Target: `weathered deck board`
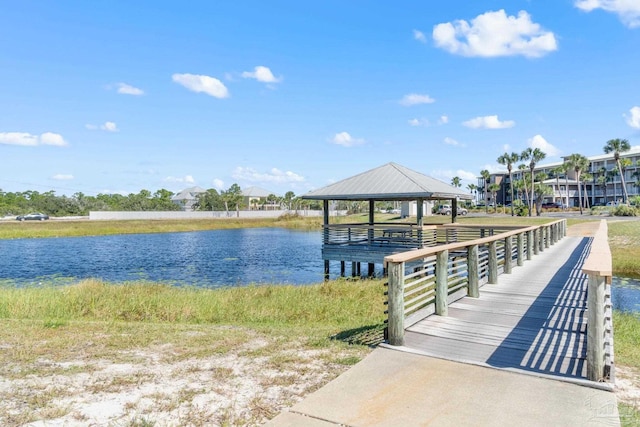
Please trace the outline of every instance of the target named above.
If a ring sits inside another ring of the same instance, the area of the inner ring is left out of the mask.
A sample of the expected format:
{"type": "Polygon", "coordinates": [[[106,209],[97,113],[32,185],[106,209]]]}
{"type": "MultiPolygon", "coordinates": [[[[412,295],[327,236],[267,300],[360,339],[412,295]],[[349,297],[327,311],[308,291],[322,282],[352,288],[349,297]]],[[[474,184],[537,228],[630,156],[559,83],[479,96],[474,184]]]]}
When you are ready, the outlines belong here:
{"type": "Polygon", "coordinates": [[[449,305],[448,317],[432,315],[408,328],[405,337],[405,346],[407,350],[447,359],[501,368],[506,368],[563,377],[584,379],[586,375],[586,276],[580,271],[591,239],[580,237],[567,237],[539,254],[522,266],[513,268],[513,273],[500,275],[497,284],[486,284],[480,290],[480,298],[466,297],[449,305]]]}

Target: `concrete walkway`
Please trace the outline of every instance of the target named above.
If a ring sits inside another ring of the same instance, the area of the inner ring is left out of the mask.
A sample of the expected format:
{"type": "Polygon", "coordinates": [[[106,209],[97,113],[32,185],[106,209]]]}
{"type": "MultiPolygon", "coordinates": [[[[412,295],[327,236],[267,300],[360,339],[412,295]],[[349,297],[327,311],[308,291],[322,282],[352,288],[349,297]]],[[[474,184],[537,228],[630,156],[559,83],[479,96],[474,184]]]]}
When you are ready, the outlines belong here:
{"type": "Polygon", "coordinates": [[[269,422],[267,426],[293,426],[326,427],[334,425],[351,426],[517,426],[620,426],[615,395],[608,391],[539,377],[449,361],[378,347],[362,361],[333,381],[269,422]]]}

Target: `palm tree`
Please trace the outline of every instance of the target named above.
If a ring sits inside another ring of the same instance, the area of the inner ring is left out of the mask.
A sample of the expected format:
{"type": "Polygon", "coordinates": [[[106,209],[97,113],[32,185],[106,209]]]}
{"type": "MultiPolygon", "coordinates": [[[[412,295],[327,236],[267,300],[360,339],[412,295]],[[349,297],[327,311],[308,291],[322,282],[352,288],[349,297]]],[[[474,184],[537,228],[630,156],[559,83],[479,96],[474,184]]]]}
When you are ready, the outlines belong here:
{"type": "Polygon", "coordinates": [[[497,193],[500,189],[501,187],[498,183],[493,183],[488,186],[488,191],[492,194],[492,198],[494,205],[494,213],[497,213],[497,200],[496,202],[497,197],[497,193]]]}
{"type": "Polygon", "coordinates": [[[529,200],[527,181],[524,171],[527,170],[527,166],[525,164],[521,164],[517,167],[521,172],[522,179],[522,183],[524,190],[524,195],[526,195],[527,203],[527,207],[528,205],[528,198],[529,200]]]}
{"type": "Polygon", "coordinates": [[[585,172],[582,175],[582,183],[585,197],[584,198],[584,206],[587,210],[588,209],[590,208],[590,203],[589,203],[587,183],[593,181],[593,176],[591,173],[585,172]]]}
{"type": "Polygon", "coordinates": [[[638,190],[640,187],[640,170],[637,170],[633,172],[631,176],[636,179],[635,180],[633,183],[634,187],[636,187],[636,194],[638,194],[638,190]]]}
{"type": "Polygon", "coordinates": [[[610,181],[614,182],[614,187],[613,202],[617,202],[617,190],[616,177],[619,173],[617,169],[612,169],[607,172],[607,176],[608,176],[610,181]]]}
{"type": "Polygon", "coordinates": [[[514,208],[513,204],[514,200],[513,184],[512,173],[513,164],[518,161],[519,161],[520,157],[517,153],[513,152],[511,154],[505,153],[497,158],[497,162],[501,164],[506,166],[508,171],[509,177],[510,187],[511,209],[511,216],[514,216],[514,208]]]}
{"type": "Polygon", "coordinates": [[[518,200],[518,202],[521,202],[522,194],[525,189],[525,181],[521,179],[519,180],[515,180],[513,185],[516,192],[516,196],[518,200]]]}
{"type": "Polygon", "coordinates": [[[461,179],[457,176],[456,176],[451,179],[451,185],[458,188],[462,186],[461,181],[461,179]]]}
{"type": "MultiPolygon", "coordinates": [[[[560,165],[553,169],[553,174],[555,175],[556,181],[556,188],[560,197],[562,202],[562,195],[560,191],[559,182],[560,175],[565,175],[566,178],[567,167],[566,163],[564,163],[560,165]]],[[[566,206],[568,207],[568,197],[567,200],[566,206]]],[[[555,193],[554,195],[554,203],[555,201],[555,193]]]]}
{"type": "Polygon", "coordinates": [[[529,202],[529,216],[533,215],[532,214],[534,195],[534,187],[533,183],[535,182],[534,177],[534,170],[537,163],[544,159],[547,155],[543,151],[538,148],[533,149],[529,147],[521,153],[520,158],[523,161],[529,161],[529,168],[531,176],[531,196],[529,202]]]}
{"type": "MultiPolygon", "coordinates": [[[[469,190],[471,194],[475,194],[478,188],[479,187],[475,184],[472,183],[467,185],[467,189],[469,190]]],[[[474,197],[475,199],[475,196],[474,197]]]]}
{"type": "Polygon", "coordinates": [[[491,173],[487,170],[485,169],[481,171],[481,175],[484,180],[484,192],[485,208],[485,212],[488,213],[488,182],[489,184],[491,173]]]}
{"type": "Polygon", "coordinates": [[[603,195],[605,203],[606,205],[607,192],[606,187],[607,189],[607,184],[608,178],[606,174],[602,174],[604,175],[599,175],[596,180],[597,184],[601,187],[603,188],[603,195]]]}
{"type": "Polygon", "coordinates": [[[631,148],[629,142],[625,139],[610,139],[606,144],[603,149],[606,154],[614,152],[614,159],[616,162],[621,177],[621,181],[623,189],[623,202],[626,203],[628,198],[625,181],[624,174],[620,160],[620,154],[629,151],[631,148]]]}
{"type": "Polygon", "coordinates": [[[576,180],[578,188],[578,193],[580,213],[582,216],[583,212],[582,194],[581,189],[580,176],[582,172],[588,169],[590,163],[588,159],[584,156],[578,153],[574,153],[568,157],[567,162],[573,169],[576,175],[576,180]]]}
{"type": "Polygon", "coordinates": [[[621,158],[620,161],[621,172],[621,176],[623,180],[622,184],[625,191],[626,199],[627,204],[628,202],[628,193],[626,187],[626,179],[625,181],[626,172],[627,168],[628,168],[633,165],[633,162],[628,158],[621,158]]]}
{"type": "Polygon", "coordinates": [[[537,176],[539,182],[537,182],[531,187],[534,187],[534,192],[536,199],[535,198],[536,214],[539,217],[541,213],[541,208],[542,202],[547,195],[551,195],[553,192],[552,186],[546,185],[543,181],[547,178],[546,174],[542,173],[537,176]]]}

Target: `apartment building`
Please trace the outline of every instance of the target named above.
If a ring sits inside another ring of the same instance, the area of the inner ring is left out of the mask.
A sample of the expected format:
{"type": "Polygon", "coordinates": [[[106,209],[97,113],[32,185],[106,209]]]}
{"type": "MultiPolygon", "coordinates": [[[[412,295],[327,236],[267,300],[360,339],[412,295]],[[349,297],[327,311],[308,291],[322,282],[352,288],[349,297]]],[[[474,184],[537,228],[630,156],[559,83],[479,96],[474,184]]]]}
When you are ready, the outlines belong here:
{"type": "MultiPolygon", "coordinates": [[[[555,203],[575,207],[579,207],[579,197],[578,184],[582,193],[584,207],[603,205],[612,202],[621,202],[624,197],[622,180],[612,153],[586,157],[590,163],[589,168],[582,173],[587,172],[592,178],[585,181],[582,175],[580,184],[576,180],[576,174],[573,169],[565,173],[557,173],[556,169],[564,163],[560,162],[536,165],[534,175],[543,172],[549,177],[543,182],[552,188],[553,192],[544,199],[543,203],[555,203]]],[[[483,177],[478,177],[476,200],[480,202],[486,199],[490,204],[507,205],[511,203],[510,186],[508,171],[501,171],[492,174],[486,183],[483,177]],[[495,201],[488,189],[491,184],[497,184],[501,187],[496,194],[495,201]]],[[[621,160],[626,159],[627,166],[623,168],[627,193],[629,197],[640,195],[640,147],[633,147],[631,150],[620,155],[621,160]]],[[[524,170],[519,170],[515,164],[512,171],[513,181],[522,180],[523,174],[530,174],[528,167],[524,170]]],[[[524,195],[517,195],[514,190],[514,198],[522,200],[524,195]]]]}

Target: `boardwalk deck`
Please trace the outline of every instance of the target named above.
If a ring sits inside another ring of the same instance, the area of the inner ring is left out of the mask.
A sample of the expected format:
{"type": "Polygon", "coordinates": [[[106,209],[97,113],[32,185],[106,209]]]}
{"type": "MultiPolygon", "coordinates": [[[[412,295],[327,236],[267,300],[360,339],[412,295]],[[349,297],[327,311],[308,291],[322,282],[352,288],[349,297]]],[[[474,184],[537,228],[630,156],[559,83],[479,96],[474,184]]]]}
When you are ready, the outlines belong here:
{"type": "Polygon", "coordinates": [[[449,306],[448,316],[432,315],[406,329],[404,350],[450,360],[525,372],[549,375],[566,379],[582,380],[586,378],[586,299],[587,277],[580,271],[592,240],[585,237],[566,237],[520,267],[514,268],[513,273],[501,275],[497,284],[486,284],[481,289],[479,298],[465,297],[449,306]]]}

